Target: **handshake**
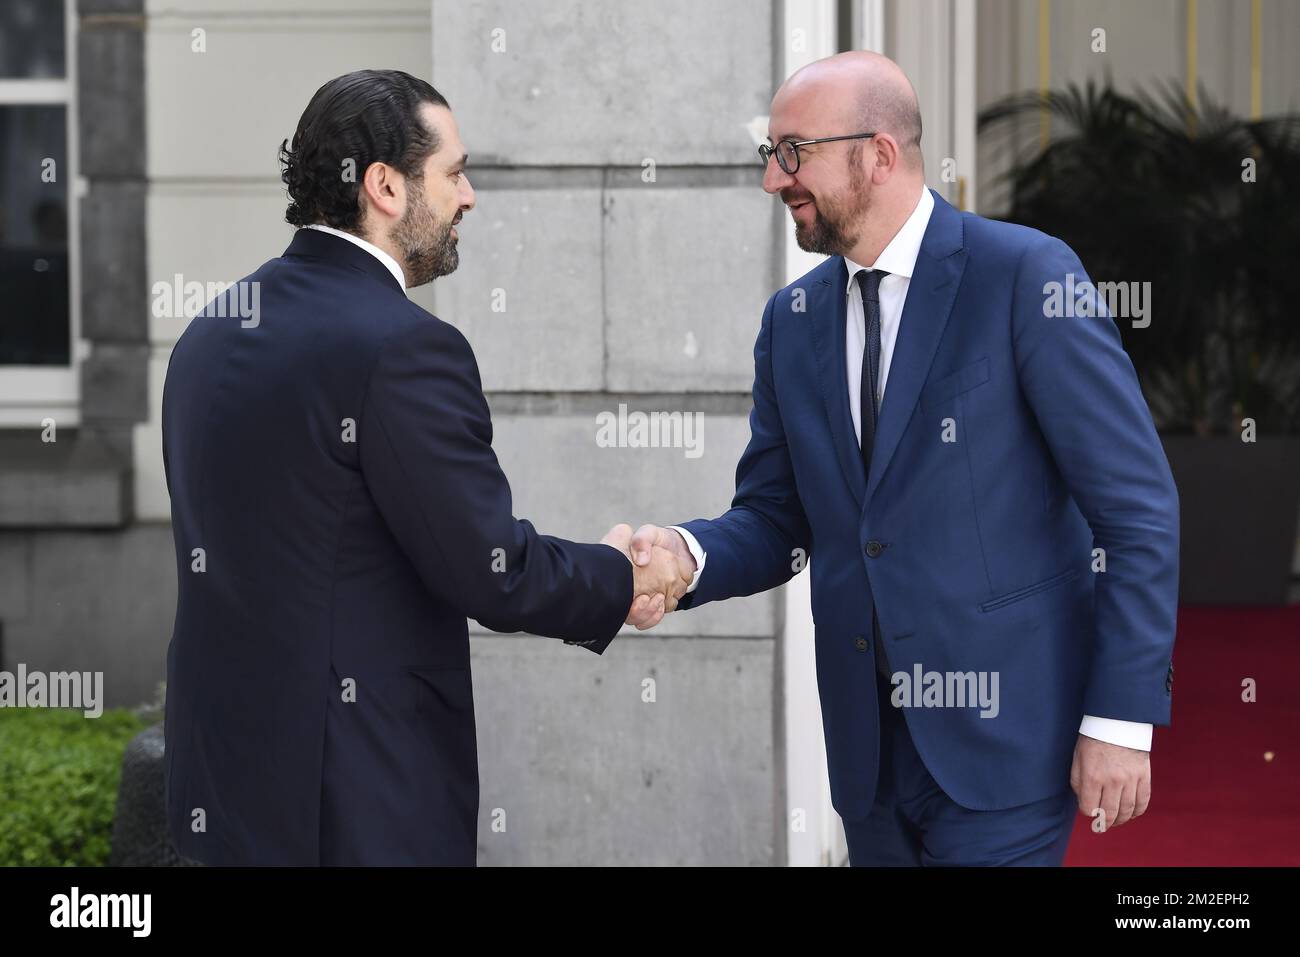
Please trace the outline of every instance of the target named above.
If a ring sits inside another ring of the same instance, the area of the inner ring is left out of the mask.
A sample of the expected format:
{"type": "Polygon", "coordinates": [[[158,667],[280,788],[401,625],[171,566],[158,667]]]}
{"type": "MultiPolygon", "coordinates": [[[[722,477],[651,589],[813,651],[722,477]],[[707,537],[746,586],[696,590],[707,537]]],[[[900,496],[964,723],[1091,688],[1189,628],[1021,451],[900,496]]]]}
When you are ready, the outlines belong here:
{"type": "Polygon", "coordinates": [[[634,533],[630,525],[618,523],[601,539],[601,543],[617,549],[629,558],[634,568],[634,598],[625,622],[643,631],[659,623],[665,614],[674,610],[694,579],[697,564],[682,536],[674,530],[646,524],[634,533]]]}

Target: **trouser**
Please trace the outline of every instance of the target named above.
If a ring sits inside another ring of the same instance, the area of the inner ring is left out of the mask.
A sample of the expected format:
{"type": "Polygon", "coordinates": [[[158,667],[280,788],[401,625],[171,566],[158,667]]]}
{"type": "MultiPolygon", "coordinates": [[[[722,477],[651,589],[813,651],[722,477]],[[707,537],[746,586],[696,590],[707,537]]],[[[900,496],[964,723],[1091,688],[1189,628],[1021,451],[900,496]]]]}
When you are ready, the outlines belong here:
{"type": "Polygon", "coordinates": [[[883,676],[877,674],[881,735],[879,783],[873,809],[864,820],[844,823],[851,865],[856,866],[1059,866],[1065,855],[1077,808],[1076,796],[1068,786],[1058,795],[1022,806],[992,811],[967,810],[947,796],[929,773],[912,742],[903,710],[889,703],[891,687],[883,676]]]}

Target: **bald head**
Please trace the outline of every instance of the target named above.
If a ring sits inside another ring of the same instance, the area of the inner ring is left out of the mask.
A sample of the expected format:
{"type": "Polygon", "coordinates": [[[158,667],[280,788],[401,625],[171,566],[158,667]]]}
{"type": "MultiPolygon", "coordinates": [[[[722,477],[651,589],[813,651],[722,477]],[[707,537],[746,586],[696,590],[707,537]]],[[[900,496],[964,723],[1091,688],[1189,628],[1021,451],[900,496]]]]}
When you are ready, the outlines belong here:
{"type": "Polygon", "coordinates": [[[779,196],[791,213],[798,245],[807,252],[842,256],[869,266],[915,210],[924,189],[924,170],[920,147],[921,121],[915,90],[899,66],[883,55],[857,50],[811,63],[791,76],[773,98],[767,127],[772,149],[763,151],[765,192],[779,196]]]}
{"type": "MultiPolygon", "coordinates": [[[[814,98],[824,106],[827,118],[845,131],[887,133],[898,145],[900,157],[912,168],[921,168],[921,118],[915,90],[901,68],[888,57],[869,51],[850,51],[813,62],[797,71],[781,86],[773,100],[773,113],[782,100],[814,98]]],[[[823,132],[797,131],[802,135],[827,135],[823,132]]]]}

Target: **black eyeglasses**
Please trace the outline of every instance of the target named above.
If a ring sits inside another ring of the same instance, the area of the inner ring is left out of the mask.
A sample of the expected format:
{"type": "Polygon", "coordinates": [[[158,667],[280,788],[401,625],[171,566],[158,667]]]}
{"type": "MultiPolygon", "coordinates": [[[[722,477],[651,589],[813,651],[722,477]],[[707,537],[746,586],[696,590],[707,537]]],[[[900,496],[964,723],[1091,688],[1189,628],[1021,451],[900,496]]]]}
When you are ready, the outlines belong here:
{"type": "Polygon", "coordinates": [[[874,137],[876,132],[872,132],[828,137],[798,141],[790,140],[781,140],[776,145],[762,144],[758,146],[758,152],[765,167],[773,154],[775,154],[779,165],[787,174],[793,175],[798,171],[800,163],[799,147],[821,143],[874,137]]]}

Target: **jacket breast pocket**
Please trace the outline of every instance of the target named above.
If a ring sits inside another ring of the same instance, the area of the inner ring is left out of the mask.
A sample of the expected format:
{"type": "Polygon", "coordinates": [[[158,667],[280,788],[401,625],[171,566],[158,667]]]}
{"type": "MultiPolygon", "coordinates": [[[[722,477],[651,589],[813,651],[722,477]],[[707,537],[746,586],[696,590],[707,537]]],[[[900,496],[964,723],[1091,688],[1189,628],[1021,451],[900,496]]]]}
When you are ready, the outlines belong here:
{"type": "Polygon", "coordinates": [[[923,408],[930,409],[943,403],[988,381],[990,374],[988,356],[982,358],[928,383],[921,391],[920,400],[923,408]]]}

